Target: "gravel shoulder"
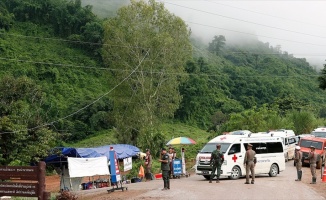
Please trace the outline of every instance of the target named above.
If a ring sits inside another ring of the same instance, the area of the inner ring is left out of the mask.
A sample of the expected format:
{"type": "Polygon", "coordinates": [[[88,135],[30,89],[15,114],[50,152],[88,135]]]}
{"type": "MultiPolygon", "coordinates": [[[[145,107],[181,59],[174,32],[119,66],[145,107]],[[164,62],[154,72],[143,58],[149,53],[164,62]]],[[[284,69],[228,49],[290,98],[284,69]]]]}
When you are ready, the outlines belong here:
{"type": "Polygon", "coordinates": [[[319,177],[316,185],[310,184],[311,180],[311,176],[309,167],[303,167],[303,178],[301,182],[294,181],[296,178],[296,171],[293,165],[293,161],[289,161],[286,165],[286,170],[275,177],[270,177],[267,175],[258,175],[254,185],[244,185],[244,178],[236,180],[231,180],[224,178],[218,183],[213,183],[209,184],[202,176],[198,176],[192,173],[190,177],[182,177],[179,179],[171,179],[171,190],[166,191],[162,191],[163,183],[162,179],[145,182],[122,185],[128,189],[123,191],[119,190],[109,193],[107,190],[112,188],[101,188],[90,190],[84,190],[76,192],[78,199],[85,200],[97,200],[114,199],[118,200],[123,199],[140,199],[144,200],[151,199],[167,199],[171,200],[176,199],[226,199],[243,200],[248,199],[252,200],[257,199],[287,199],[285,200],[294,199],[310,199],[319,200],[326,199],[326,189],[325,191],[326,182],[321,182],[320,170],[316,170],[319,177]]]}

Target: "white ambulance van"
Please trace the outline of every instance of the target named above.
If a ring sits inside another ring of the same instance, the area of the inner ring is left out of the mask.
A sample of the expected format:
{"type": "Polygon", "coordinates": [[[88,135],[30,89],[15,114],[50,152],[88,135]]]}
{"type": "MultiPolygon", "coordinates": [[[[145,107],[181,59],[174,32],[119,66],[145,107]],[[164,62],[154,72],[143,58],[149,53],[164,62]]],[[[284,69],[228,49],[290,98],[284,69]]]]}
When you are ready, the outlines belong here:
{"type": "Polygon", "coordinates": [[[246,171],[244,165],[244,158],[248,143],[252,144],[253,148],[256,152],[257,163],[255,169],[255,174],[269,174],[269,176],[275,176],[285,169],[284,149],[281,137],[250,137],[250,135],[245,137],[244,136],[240,137],[237,135],[222,135],[224,136],[219,136],[213,139],[206,144],[196,156],[196,175],[203,175],[207,179],[209,179],[211,172],[210,159],[212,151],[216,148],[216,144],[221,144],[221,150],[224,155],[224,161],[221,167],[221,177],[227,177],[231,179],[237,179],[241,177],[246,175],[246,171]]]}
{"type": "Polygon", "coordinates": [[[293,130],[278,129],[280,130],[270,131],[268,134],[275,137],[281,137],[283,142],[284,148],[284,154],[285,160],[286,162],[291,159],[294,159],[295,155],[295,148],[298,142],[297,136],[295,134],[293,130]]]}
{"type": "Polygon", "coordinates": [[[320,127],[315,129],[310,133],[314,136],[317,137],[326,138],[326,127],[320,127]]]}

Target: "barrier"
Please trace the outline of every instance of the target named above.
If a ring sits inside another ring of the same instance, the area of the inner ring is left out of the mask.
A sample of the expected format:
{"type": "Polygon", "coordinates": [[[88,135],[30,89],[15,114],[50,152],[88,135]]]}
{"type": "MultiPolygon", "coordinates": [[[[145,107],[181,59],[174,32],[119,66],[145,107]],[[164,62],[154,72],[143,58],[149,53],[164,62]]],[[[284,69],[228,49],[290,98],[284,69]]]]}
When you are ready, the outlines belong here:
{"type": "Polygon", "coordinates": [[[326,182],[326,167],[324,167],[324,169],[322,177],[322,182],[326,182]]]}

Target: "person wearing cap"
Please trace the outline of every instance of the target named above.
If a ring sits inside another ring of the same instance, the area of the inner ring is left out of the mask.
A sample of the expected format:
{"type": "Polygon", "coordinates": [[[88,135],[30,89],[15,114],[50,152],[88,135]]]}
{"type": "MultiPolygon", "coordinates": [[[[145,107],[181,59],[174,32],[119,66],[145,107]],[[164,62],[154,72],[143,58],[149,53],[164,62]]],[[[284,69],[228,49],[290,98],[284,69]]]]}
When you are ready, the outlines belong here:
{"type": "Polygon", "coordinates": [[[224,157],[221,151],[220,152],[221,146],[222,145],[218,144],[217,143],[216,148],[211,154],[210,165],[212,167],[212,171],[210,176],[210,180],[209,183],[212,183],[212,180],[215,176],[215,171],[216,173],[216,178],[217,176],[216,183],[219,183],[219,179],[221,170],[221,166],[224,161],[224,157]]]}
{"type": "Polygon", "coordinates": [[[146,149],[145,164],[145,175],[146,181],[148,181],[152,180],[152,175],[151,171],[152,163],[152,157],[149,149],[146,149]]]}
{"type": "Polygon", "coordinates": [[[311,149],[309,155],[308,154],[308,159],[310,164],[310,168],[312,176],[312,182],[309,184],[316,184],[316,166],[317,158],[318,154],[316,153],[315,152],[315,148],[316,147],[312,146],[309,148],[311,149]]]}
{"type": "Polygon", "coordinates": [[[167,153],[165,148],[163,148],[161,154],[161,159],[159,159],[159,162],[161,162],[162,177],[163,177],[164,184],[164,188],[161,190],[166,190],[170,189],[170,159],[168,154],[167,153]]]}
{"type": "Polygon", "coordinates": [[[256,163],[256,156],[255,158],[256,152],[253,150],[252,149],[253,145],[249,143],[248,142],[247,148],[247,152],[246,150],[244,161],[244,165],[246,169],[246,180],[245,184],[249,184],[249,174],[251,171],[251,178],[252,176],[251,184],[254,184],[255,178],[255,170],[254,170],[256,163]]]}
{"type": "Polygon", "coordinates": [[[296,146],[295,149],[295,153],[294,162],[296,166],[297,174],[297,179],[294,181],[301,181],[302,175],[302,152],[300,150],[300,146],[296,146]]]}

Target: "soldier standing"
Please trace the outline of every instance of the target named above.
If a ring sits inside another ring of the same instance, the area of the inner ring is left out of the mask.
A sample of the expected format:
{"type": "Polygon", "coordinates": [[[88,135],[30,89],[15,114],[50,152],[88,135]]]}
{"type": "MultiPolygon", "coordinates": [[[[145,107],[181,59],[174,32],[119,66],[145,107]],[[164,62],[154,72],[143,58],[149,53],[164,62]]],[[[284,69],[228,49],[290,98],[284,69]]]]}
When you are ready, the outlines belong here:
{"type": "Polygon", "coordinates": [[[244,165],[246,169],[246,180],[245,184],[249,184],[249,172],[251,172],[252,179],[251,184],[254,184],[255,174],[255,170],[254,170],[256,163],[256,159],[255,157],[256,153],[253,149],[252,151],[252,144],[249,144],[248,142],[247,149],[244,160],[244,165]]]}
{"type": "Polygon", "coordinates": [[[164,188],[161,190],[166,190],[170,189],[170,162],[169,155],[167,153],[165,148],[163,148],[161,154],[161,159],[159,159],[159,162],[161,162],[161,167],[162,173],[164,184],[164,188]]]}
{"type": "Polygon", "coordinates": [[[212,183],[212,180],[215,176],[215,172],[216,170],[216,174],[217,178],[216,183],[219,183],[220,172],[221,170],[221,166],[224,161],[224,157],[221,151],[220,152],[221,145],[219,144],[216,145],[216,150],[215,150],[211,153],[210,166],[212,166],[212,170],[209,183],[212,183]]]}
{"type": "Polygon", "coordinates": [[[317,158],[318,154],[316,153],[315,152],[315,147],[313,146],[309,147],[311,148],[311,150],[308,156],[309,161],[310,165],[310,168],[312,176],[312,182],[309,184],[316,184],[316,166],[317,158]]]}
{"type": "Polygon", "coordinates": [[[296,165],[297,175],[297,179],[294,181],[301,181],[302,175],[302,152],[300,150],[300,146],[296,146],[295,149],[295,154],[294,161],[296,165]]]}

